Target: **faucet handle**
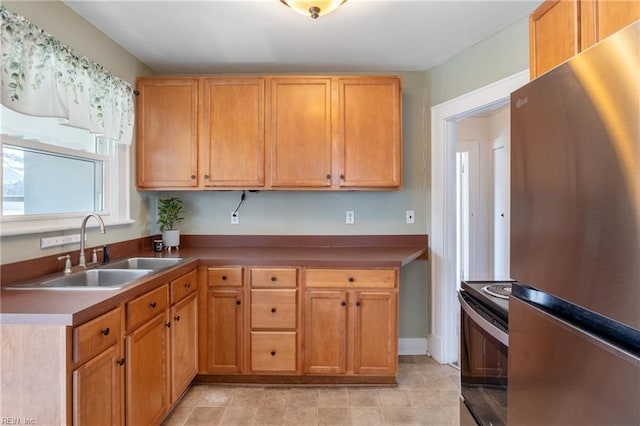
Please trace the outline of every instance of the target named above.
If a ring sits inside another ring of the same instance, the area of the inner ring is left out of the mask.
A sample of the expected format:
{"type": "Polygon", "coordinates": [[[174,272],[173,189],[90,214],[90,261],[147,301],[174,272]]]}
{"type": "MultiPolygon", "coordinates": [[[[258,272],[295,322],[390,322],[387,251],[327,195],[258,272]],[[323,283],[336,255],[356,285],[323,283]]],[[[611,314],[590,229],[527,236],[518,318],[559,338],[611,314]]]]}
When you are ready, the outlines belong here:
{"type": "Polygon", "coordinates": [[[102,252],[103,250],[103,248],[94,248],[92,251],[92,262],[90,263],[98,263],[97,252],[102,252]]]}
{"type": "Polygon", "coordinates": [[[67,254],[65,255],[64,255],[57,257],[57,260],[65,260],[65,268],[63,272],[66,274],[67,274],[71,273],[71,269],[72,267],[71,263],[70,256],[71,255],[67,254]]]}

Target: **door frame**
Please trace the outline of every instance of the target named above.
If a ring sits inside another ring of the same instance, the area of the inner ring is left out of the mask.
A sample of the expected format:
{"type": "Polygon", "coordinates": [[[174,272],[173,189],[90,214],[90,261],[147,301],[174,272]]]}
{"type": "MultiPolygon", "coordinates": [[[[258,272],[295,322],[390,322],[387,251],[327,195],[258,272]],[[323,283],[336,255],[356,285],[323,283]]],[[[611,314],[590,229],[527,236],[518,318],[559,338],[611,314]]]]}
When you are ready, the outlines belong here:
{"type": "Polygon", "coordinates": [[[428,352],[438,363],[449,363],[458,360],[459,344],[457,340],[456,319],[459,309],[455,289],[456,266],[455,171],[456,121],[509,99],[512,92],[529,82],[529,70],[527,69],[431,108],[431,188],[432,192],[431,205],[431,224],[430,247],[431,271],[431,328],[428,340],[428,352]]]}

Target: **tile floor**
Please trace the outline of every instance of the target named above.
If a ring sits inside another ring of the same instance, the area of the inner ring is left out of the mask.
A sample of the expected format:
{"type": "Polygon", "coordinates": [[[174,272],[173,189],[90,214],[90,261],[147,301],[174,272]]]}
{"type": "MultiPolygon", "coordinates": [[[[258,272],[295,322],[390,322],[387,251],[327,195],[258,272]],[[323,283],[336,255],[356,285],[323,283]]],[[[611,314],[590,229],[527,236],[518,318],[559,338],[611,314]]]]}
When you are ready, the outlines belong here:
{"type": "Polygon", "coordinates": [[[284,387],[229,385],[193,385],[163,424],[164,426],[177,425],[219,425],[223,426],[240,425],[367,425],[459,425],[459,372],[451,366],[444,366],[425,356],[399,356],[398,387],[346,386],[324,387],[284,387]]]}

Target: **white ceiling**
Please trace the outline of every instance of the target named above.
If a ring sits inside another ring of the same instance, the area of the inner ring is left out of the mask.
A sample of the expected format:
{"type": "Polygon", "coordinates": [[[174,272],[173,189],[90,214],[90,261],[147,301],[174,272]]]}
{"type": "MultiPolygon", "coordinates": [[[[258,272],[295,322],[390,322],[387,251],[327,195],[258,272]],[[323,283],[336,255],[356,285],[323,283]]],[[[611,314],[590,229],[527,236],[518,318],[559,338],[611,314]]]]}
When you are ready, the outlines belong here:
{"type": "Polygon", "coordinates": [[[314,20],[299,14],[275,0],[223,0],[191,1],[143,0],[139,1],[65,0],[66,4],[159,74],[173,73],[264,72],[355,72],[418,71],[431,68],[532,12],[542,1],[506,0],[489,1],[427,0],[350,0],[333,13],[314,20]]]}

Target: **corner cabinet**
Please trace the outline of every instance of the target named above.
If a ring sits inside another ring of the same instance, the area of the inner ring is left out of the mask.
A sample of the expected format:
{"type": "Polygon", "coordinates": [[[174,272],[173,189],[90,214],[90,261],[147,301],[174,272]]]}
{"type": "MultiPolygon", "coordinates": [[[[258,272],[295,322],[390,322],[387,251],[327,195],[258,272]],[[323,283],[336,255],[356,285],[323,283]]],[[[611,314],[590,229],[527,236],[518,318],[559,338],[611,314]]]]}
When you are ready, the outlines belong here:
{"type": "Polygon", "coordinates": [[[530,43],[530,75],[532,79],[548,71],[606,37],[625,27],[640,18],[640,1],[616,0],[547,0],[532,13],[529,19],[530,43]]]}
{"type": "Polygon", "coordinates": [[[291,76],[227,77],[200,76],[195,78],[138,78],[138,189],[211,190],[247,189],[320,190],[392,190],[401,188],[402,166],[402,115],[400,78],[393,76],[291,76]]]}
{"type": "Polygon", "coordinates": [[[140,78],[137,82],[137,141],[136,145],[137,165],[137,185],[139,189],[159,189],[168,188],[181,189],[196,188],[198,184],[197,174],[198,148],[198,103],[199,83],[198,79],[176,78],[140,78]]]}

